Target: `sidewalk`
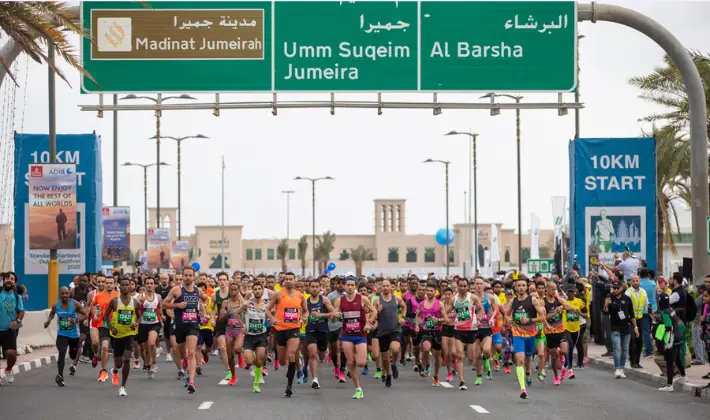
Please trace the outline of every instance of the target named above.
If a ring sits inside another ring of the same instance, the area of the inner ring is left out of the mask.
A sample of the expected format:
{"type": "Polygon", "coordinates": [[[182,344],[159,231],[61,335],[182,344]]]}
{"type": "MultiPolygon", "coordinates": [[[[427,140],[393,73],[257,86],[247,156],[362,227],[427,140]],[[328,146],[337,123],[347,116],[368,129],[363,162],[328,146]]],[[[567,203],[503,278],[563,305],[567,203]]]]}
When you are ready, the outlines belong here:
{"type": "MultiPolygon", "coordinates": [[[[703,390],[702,388],[710,383],[709,379],[702,379],[702,377],[710,372],[710,365],[696,366],[686,369],[686,375],[689,381],[685,384],[679,383],[674,384],[675,391],[685,392],[708,401],[710,401],[710,390],[703,390]]],[[[646,358],[642,357],[640,363],[643,369],[630,369],[628,360],[624,373],[630,378],[636,378],[655,381],[659,386],[667,384],[665,376],[661,376],[661,370],[652,358],[646,358]]],[[[606,351],[606,347],[590,343],[588,350],[588,362],[599,367],[607,369],[611,372],[613,369],[613,359],[610,357],[601,357],[606,351]]]]}
{"type": "MultiPolygon", "coordinates": [[[[55,363],[57,360],[57,351],[55,347],[43,347],[34,350],[33,352],[21,355],[18,356],[15,366],[13,368],[13,373],[16,374],[25,372],[55,363]]],[[[2,361],[2,367],[4,371],[6,365],[6,361],[2,361]]]]}

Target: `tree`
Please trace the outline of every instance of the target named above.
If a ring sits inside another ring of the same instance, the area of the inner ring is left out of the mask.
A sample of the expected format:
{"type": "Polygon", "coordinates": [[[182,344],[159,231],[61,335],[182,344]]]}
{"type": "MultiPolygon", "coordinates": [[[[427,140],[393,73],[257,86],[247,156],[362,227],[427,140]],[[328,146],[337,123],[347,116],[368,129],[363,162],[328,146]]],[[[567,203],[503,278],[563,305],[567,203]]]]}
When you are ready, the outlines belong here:
{"type": "Polygon", "coordinates": [[[282,239],[279,243],[277,247],[277,257],[281,260],[282,272],[287,272],[287,261],[289,246],[288,239],[282,239]]]}
{"type": "Polygon", "coordinates": [[[298,249],[298,253],[301,261],[302,275],[305,276],[305,272],[307,263],[307,251],[309,246],[308,241],[306,235],[303,235],[300,239],[297,245],[298,249]]]}
{"type": "MultiPolygon", "coordinates": [[[[641,120],[655,122],[660,121],[666,122],[675,128],[684,132],[688,129],[689,115],[688,99],[684,83],[678,69],[669,56],[665,54],[664,59],[665,66],[657,68],[650,74],[645,76],[638,76],[630,78],[629,83],[642,91],[640,98],[668,108],[665,112],[650,114],[641,120]]],[[[710,113],[710,57],[696,51],[689,51],[702,80],[705,92],[706,103],[710,113]]]]}
{"type": "Polygon", "coordinates": [[[363,246],[362,244],[357,247],[350,250],[350,254],[355,266],[356,272],[356,276],[358,277],[362,275],[364,261],[368,260],[372,252],[368,249],[363,246]]]}
{"type": "Polygon", "coordinates": [[[330,260],[330,253],[334,250],[334,246],[336,239],[336,235],[330,231],[326,231],[322,236],[322,238],[316,237],[317,244],[316,249],[317,259],[319,263],[319,270],[322,272],[327,265],[330,260]]]}
{"type": "MultiPolygon", "coordinates": [[[[53,1],[27,1],[23,2],[3,1],[0,4],[0,29],[14,41],[21,52],[25,53],[32,59],[38,63],[45,63],[51,67],[59,77],[69,84],[68,80],[56,65],[46,54],[44,46],[50,43],[54,48],[60,57],[96,84],[95,79],[82,67],[76,49],[67,38],[67,31],[85,38],[90,39],[90,35],[74,22],[79,22],[79,8],[69,6],[65,3],[53,1]]],[[[17,82],[4,58],[0,58],[0,64],[15,83],[17,82]]]]}
{"type": "MultiPolygon", "coordinates": [[[[688,140],[680,136],[680,128],[672,125],[659,130],[654,126],[651,134],[656,140],[657,168],[657,211],[658,227],[656,240],[658,252],[657,265],[657,272],[663,272],[663,250],[665,245],[674,255],[676,253],[675,240],[673,233],[673,226],[677,233],[681,233],[675,206],[679,201],[690,202],[690,149],[688,140]]],[[[641,132],[643,136],[649,136],[649,134],[641,132]]]]}

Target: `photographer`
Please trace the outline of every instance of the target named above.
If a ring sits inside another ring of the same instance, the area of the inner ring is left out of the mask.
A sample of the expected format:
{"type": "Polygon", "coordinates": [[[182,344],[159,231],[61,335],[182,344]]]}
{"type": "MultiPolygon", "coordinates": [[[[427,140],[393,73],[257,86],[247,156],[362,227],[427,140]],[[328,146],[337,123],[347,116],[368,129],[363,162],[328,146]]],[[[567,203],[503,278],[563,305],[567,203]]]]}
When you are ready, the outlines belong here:
{"type": "Polygon", "coordinates": [[[630,327],[633,326],[633,332],[637,338],[639,333],[633,309],[633,304],[630,298],[623,293],[622,285],[620,281],[615,281],[611,284],[612,294],[605,299],[604,308],[604,312],[609,314],[615,373],[615,378],[626,378],[623,371],[628,356],[631,333],[630,327]]]}

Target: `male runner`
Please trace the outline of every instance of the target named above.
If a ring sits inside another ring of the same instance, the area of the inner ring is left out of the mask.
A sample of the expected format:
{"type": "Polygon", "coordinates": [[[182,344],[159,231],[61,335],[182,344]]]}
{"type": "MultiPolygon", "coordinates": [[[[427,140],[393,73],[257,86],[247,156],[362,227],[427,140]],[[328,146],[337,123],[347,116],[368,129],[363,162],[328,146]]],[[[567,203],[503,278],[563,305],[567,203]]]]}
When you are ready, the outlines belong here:
{"type": "Polygon", "coordinates": [[[104,321],[105,316],[110,302],[120,294],[115,291],[114,277],[106,277],[102,274],[97,274],[97,284],[101,284],[102,277],[104,280],[105,288],[102,292],[98,292],[94,295],[91,306],[93,309],[92,328],[96,328],[98,331],[97,335],[100,346],[101,370],[98,377],[98,382],[105,382],[109,376],[107,370],[109,354],[108,349],[110,338],[108,323],[104,321]]]}
{"type": "Polygon", "coordinates": [[[526,399],[528,395],[526,389],[526,376],[530,377],[530,364],[535,348],[535,343],[537,331],[536,323],[541,322],[546,323],[545,318],[545,307],[537,298],[529,295],[528,290],[527,282],[525,278],[519,278],[515,281],[516,297],[508,302],[506,316],[512,322],[513,342],[513,349],[516,366],[516,374],[521,388],[520,399],[526,399]]]}
{"type": "MultiPolygon", "coordinates": [[[[422,351],[422,357],[427,373],[430,369],[429,360],[429,353],[433,351],[434,361],[434,372],[432,386],[436,387],[440,386],[439,377],[439,372],[441,365],[442,333],[442,324],[448,322],[448,317],[443,304],[436,297],[437,290],[436,285],[434,283],[427,285],[426,294],[427,299],[418,306],[414,323],[417,334],[422,330],[422,339],[421,343],[422,351]]],[[[420,376],[426,376],[425,372],[420,370],[420,376]]]]}
{"type": "MultiPolygon", "coordinates": [[[[71,289],[70,293],[70,297],[79,303],[84,308],[87,306],[89,293],[90,292],[89,279],[86,275],[81,275],[78,279],[75,288],[71,289]]],[[[89,319],[85,318],[79,325],[79,338],[78,351],[73,358],[73,363],[70,365],[69,370],[70,376],[74,376],[76,372],[76,367],[82,354],[82,349],[83,351],[85,341],[90,335],[90,330],[88,320],[89,319]]]]}
{"type": "Polygon", "coordinates": [[[474,345],[477,334],[477,317],[481,319],[484,315],[484,310],[478,296],[469,292],[470,287],[468,279],[464,278],[459,278],[457,282],[458,293],[453,300],[453,308],[456,315],[455,327],[456,335],[456,349],[458,369],[458,373],[460,381],[459,390],[467,390],[464,379],[464,364],[463,359],[465,351],[470,364],[474,361],[474,345]],[[478,311],[473,311],[474,305],[478,311]]]}
{"type": "Polygon", "coordinates": [[[403,328],[403,338],[411,342],[413,356],[415,361],[414,372],[422,372],[424,368],[421,363],[420,346],[422,336],[421,332],[416,332],[414,323],[418,306],[426,300],[426,284],[424,281],[420,282],[414,280],[410,282],[410,292],[412,292],[412,287],[415,282],[417,287],[415,291],[409,295],[409,299],[405,293],[406,312],[405,319],[405,324],[403,328]]]}
{"type": "Polygon", "coordinates": [[[474,385],[481,385],[483,381],[482,372],[486,371],[486,379],[491,380],[492,376],[490,362],[492,351],[492,325],[495,321],[497,314],[497,305],[493,295],[485,292],[485,281],[481,278],[477,278],[474,283],[475,287],[475,293],[481,302],[484,310],[484,315],[479,320],[478,330],[476,336],[476,342],[473,347],[474,349],[474,357],[476,365],[477,377],[474,385]]]}
{"type": "Polygon", "coordinates": [[[338,302],[335,307],[336,314],[342,314],[343,320],[343,328],[340,340],[343,351],[346,357],[351,378],[356,389],[353,399],[360,399],[364,397],[359,378],[357,367],[364,367],[367,361],[367,333],[375,327],[374,323],[377,313],[369,300],[357,293],[357,278],[353,276],[346,276],[345,281],[346,294],[338,302]]]}
{"type": "Polygon", "coordinates": [[[162,321],[161,318],[161,302],[160,295],[155,293],[155,280],[152,276],[145,279],[145,294],[137,299],[140,314],[140,322],[137,339],[141,352],[144,363],[143,369],[150,379],[157,372],[157,365],[156,361],[157,355],[156,350],[158,337],[162,321]]]}
{"type": "Polygon", "coordinates": [[[377,331],[379,347],[379,352],[382,359],[383,377],[385,380],[385,386],[389,388],[392,383],[392,378],[397,379],[399,375],[397,363],[401,349],[401,343],[402,339],[401,330],[405,322],[403,318],[399,317],[399,313],[406,313],[406,305],[403,299],[399,296],[393,293],[391,282],[386,279],[382,281],[380,294],[374,304],[377,310],[378,324],[377,331]]]}
{"type": "MultiPolygon", "coordinates": [[[[163,332],[163,337],[166,347],[166,361],[172,361],[172,347],[171,343],[172,327],[172,319],[168,317],[164,309],[161,309],[161,313],[163,332]]],[[[155,287],[155,291],[160,297],[161,301],[164,301],[173,286],[170,283],[170,276],[164,272],[159,275],[159,280],[160,284],[155,287]]]]}
{"type": "MultiPolygon", "coordinates": [[[[244,326],[246,334],[243,345],[244,349],[244,358],[246,362],[246,367],[256,366],[254,370],[253,393],[261,393],[259,385],[264,383],[262,376],[266,358],[269,334],[266,324],[268,299],[264,299],[264,289],[262,284],[257,282],[252,287],[252,291],[248,298],[242,301],[241,305],[238,310],[238,314],[244,313],[244,326]]],[[[232,301],[230,298],[229,305],[232,301]]]]}
{"type": "Polygon", "coordinates": [[[224,301],[229,300],[230,296],[230,286],[228,274],[224,272],[217,273],[218,287],[212,297],[215,301],[215,305],[214,305],[216,321],[215,330],[214,334],[217,340],[218,349],[227,372],[224,380],[230,381],[232,376],[232,371],[230,370],[227,356],[225,335],[226,325],[221,316],[219,316],[224,301]]]}
{"type": "Polygon", "coordinates": [[[568,346],[563,319],[563,311],[565,311],[578,314],[577,310],[567,302],[558,298],[557,293],[557,284],[553,281],[548,281],[544,301],[547,322],[545,331],[547,340],[547,346],[550,356],[551,364],[554,375],[554,385],[559,386],[566,373],[564,369],[560,377],[559,370],[564,368],[565,364],[565,357],[568,351],[568,346]]]}
{"type": "Polygon", "coordinates": [[[308,314],[308,322],[306,326],[306,337],[308,360],[308,364],[313,377],[311,388],[319,390],[320,386],[317,375],[317,353],[323,360],[325,352],[328,348],[328,332],[329,334],[328,320],[335,311],[329,300],[324,296],[320,294],[321,285],[319,280],[313,279],[309,284],[309,288],[310,296],[307,300],[308,314]]]}
{"type": "Polygon", "coordinates": [[[278,357],[281,364],[288,363],[287,378],[288,382],[285,394],[286,398],[292,396],[292,386],[296,371],[296,360],[300,338],[299,331],[301,322],[306,319],[308,308],[302,294],[295,289],[295,276],[291,271],[285,274],[281,290],[273,294],[267,306],[267,317],[276,330],[275,338],[278,357]],[[275,309],[276,313],[275,318],[271,313],[275,309]]]}
{"type": "Polygon", "coordinates": [[[453,289],[447,286],[443,291],[441,295],[442,297],[440,300],[447,315],[447,321],[442,327],[442,350],[443,362],[447,368],[447,374],[446,381],[449,382],[453,379],[453,361],[457,360],[455,333],[455,325],[456,313],[453,306],[454,298],[454,293],[453,289]]]}
{"type": "Polygon", "coordinates": [[[124,278],[120,280],[120,295],[111,300],[104,315],[104,324],[109,325],[109,329],[113,342],[113,351],[114,359],[113,382],[114,386],[118,385],[117,381],[118,369],[122,369],[121,385],[118,392],[118,396],[128,396],[125,388],[130,371],[130,362],[134,338],[137,333],[138,325],[138,320],[137,311],[138,305],[134,297],[131,296],[129,279],[124,278]]]}
{"type": "MultiPolygon", "coordinates": [[[[329,321],[328,325],[329,329],[328,339],[329,345],[329,352],[334,368],[333,372],[335,379],[342,383],[346,383],[345,375],[346,359],[340,348],[340,344],[339,340],[342,330],[342,317],[337,316],[329,321]]],[[[342,278],[337,277],[332,280],[334,290],[327,295],[327,299],[335,306],[340,298],[345,295],[344,287],[344,283],[342,278]]],[[[327,279],[327,275],[323,275],[320,279],[327,279]]]]}
{"type": "Polygon", "coordinates": [[[239,292],[239,286],[236,282],[229,285],[229,299],[223,301],[220,311],[220,317],[225,326],[225,344],[227,364],[229,371],[229,385],[235,386],[238,380],[235,368],[235,361],[234,357],[236,349],[241,351],[244,341],[244,335],[243,322],[239,312],[242,305],[243,301],[239,292]]]}
{"type": "Polygon", "coordinates": [[[199,288],[195,287],[195,271],[193,267],[189,266],[184,268],[183,273],[183,284],[172,289],[166,297],[163,303],[163,308],[168,309],[173,309],[175,317],[175,328],[174,332],[181,356],[187,358],[189,371],[187,389],[190,394],[194,393],[196,390],[194,383],[197,365],[196,360],[196,354],[199,332],[199,309],[198,304],[200,300],[206,303],[207,297],[199,288]]]}
{"type": "MultiPolygon", "coordinates": [[[[57,332],[56,345],[58,352],[57,367],[58,373],[55,379],[56,384],[61,387],[66,386],[63,378],[67,349],[69,349],[69,356],[72,361],[78,358],[80,338],[79,326],[83,321],[87,319],[87,314],[84,306],[76,300],[70,298],[70,290],[66,286],[60,288],[60,298],[57,303],[53,304],[48,317],[43,327],[47,329],[56,313],[57,317],[57,332]]],[[[84,278],[86,286],[87,280],[85,276],[79,276],[84,278]]]]}

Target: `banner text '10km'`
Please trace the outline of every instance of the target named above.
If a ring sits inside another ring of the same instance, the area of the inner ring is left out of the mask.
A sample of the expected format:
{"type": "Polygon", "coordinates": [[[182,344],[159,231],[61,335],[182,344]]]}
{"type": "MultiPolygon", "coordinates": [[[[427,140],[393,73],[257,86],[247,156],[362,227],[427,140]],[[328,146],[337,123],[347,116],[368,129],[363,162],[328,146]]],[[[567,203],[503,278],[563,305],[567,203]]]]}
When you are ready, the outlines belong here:
{"type": "Polygon", "coordinates": [[[574,90],[576,83],[576,3],[571,1],[554,2],[540,1],[419,1],[254,1],[214,2],[206,1],[152,2],[149,9],[136,2],[82,1],[82,19],[96,43],[82,40],[82,63],[99,85],[83,77],[83,93],[140,92],[312,92],[316,91],[379,92],[393,91],[464,92],[468,91],[561,92],[574,90]]]}

